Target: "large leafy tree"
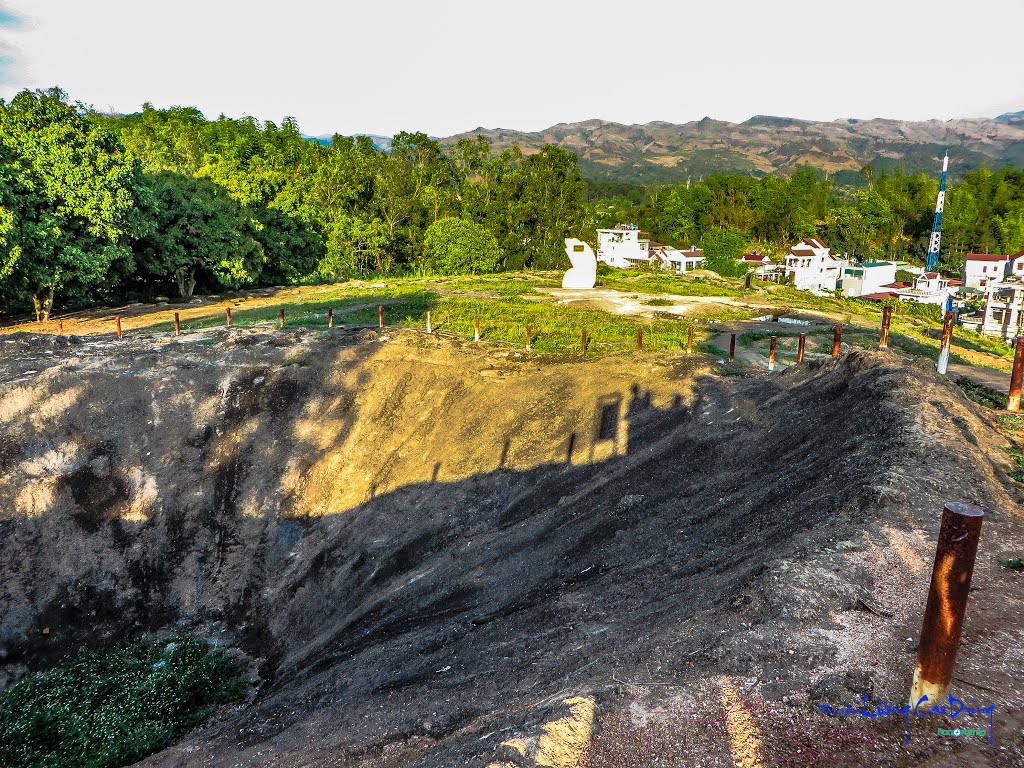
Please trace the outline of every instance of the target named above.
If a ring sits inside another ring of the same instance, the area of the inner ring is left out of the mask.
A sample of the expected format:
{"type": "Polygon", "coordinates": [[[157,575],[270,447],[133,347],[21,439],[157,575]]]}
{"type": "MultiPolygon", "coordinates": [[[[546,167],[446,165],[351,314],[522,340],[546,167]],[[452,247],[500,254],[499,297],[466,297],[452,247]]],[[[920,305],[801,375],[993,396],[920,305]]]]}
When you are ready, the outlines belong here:
{"type": "Polygon", "coordinates": [[[170,172],[163,172],[151,177],[152,207],[150,214],[154,225],[148,235],[138,240],[135,246],[139,277],[146,283],[160,287],[174,285],[180,297],[190,297],[198,283],[210,289],[231,288],[254,283],[264,265],[264,248],[256,237],[256,228],[249,212],[229,195],[226,190],[207,179],[191,178],[170,172]]]}
{"type": "Polygon", "coordinates": [[[0,100],[0,160],[3,164],[4,195],[0,217],[0,274],[6,296],[32,295],[39,319],[48,318],[57,291],[80,296],[104,288],[111,266],[120,260],[130,259],[129,236],[142,225],[136,213],[139,178],[137,164],[111,132],[87,118],[81,109],[69,104],[63,92],[55,89],[35,92],[22,91],[8,105],[0,100]]]}
{"type": "Polygon", "coordinates": [[[498,242],[491,233],[479,225],[463,219],[448,217],[435,222],[425,231],[422,273],[439,275],[488,273],[496,270],[501,260],[501,250],[498,242]]]}

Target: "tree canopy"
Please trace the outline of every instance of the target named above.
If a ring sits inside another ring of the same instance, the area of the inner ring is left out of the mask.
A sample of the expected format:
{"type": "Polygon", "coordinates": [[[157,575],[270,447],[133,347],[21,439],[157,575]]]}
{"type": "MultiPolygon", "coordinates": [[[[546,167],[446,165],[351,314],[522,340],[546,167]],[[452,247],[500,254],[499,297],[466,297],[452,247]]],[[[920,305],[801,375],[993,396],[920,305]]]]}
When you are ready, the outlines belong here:
{"type": "MultiPolygon", "coordinates": [[[[54,90],[21,93],[0,106],[0,312],[48,311],[55,297],[63,307],[112,300],[335,279],[357,276],[565,268],[564,237],[593,238],[595,227],[637,223],[660,241],[677,246],[701,245],[712,267],[726,274],[736,270],[735,257],[752,246],[769,255],[782,253],[799,238],[812,236],[853,257],[924,260],[938,183],[935,177],[892,169],[864,168],[857,186],[841,186],[813,167],[801,168],[789,178],[721,174],[670,186],[588,182],[581,178],[576,154],[550,144],[528,155],[515,146],[497,151],[480,135],[444,144],[422,133],[398,133],[385,152],[364,136],[336,136],[327,144],[305,138],[293,118],[276,123],[222,117],[211,120],[192,107],[158,109],[148,104],[137,115],[99,115],[54,90]]],[[[969,250],[1014,253],[1024,249],[1024,171],[1008,167],[994,172],[983,167],[957,177],[948,192],[941,268],[955,273],[969,250]]]]}

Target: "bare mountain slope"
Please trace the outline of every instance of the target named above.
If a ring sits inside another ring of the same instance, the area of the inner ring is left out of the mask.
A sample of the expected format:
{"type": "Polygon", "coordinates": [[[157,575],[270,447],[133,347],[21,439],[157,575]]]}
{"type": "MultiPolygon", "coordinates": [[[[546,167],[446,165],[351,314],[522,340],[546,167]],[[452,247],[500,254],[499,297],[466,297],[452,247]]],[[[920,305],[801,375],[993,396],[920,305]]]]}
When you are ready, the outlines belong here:
{"type": "Polygon", "coordinates": [[[599,120],[553,126],[543,131],[530,133],[501,129],[479,129],[444,140],[451,143],[464,136],[483,135],[499,148],[515,145],[532,152],[549,142],[577,152],[585,176],[601,180],[678,181],[719,172],[735,172],[756,175],[771,173],[788,174],[806,163],[831,173],[856,172],[865,165],[901,163],[912,169],[935,173],[944,150],[950,150],[956,173],[986,163],[997,168],[1005,164],[1024,165],[1024,122],[1013,119],[986,119],[933,120],[917,122],[883,119],[819,122],[758,115],[739,125],[708,118],[680,125],[658,122],[630,126],[599,120]]]}

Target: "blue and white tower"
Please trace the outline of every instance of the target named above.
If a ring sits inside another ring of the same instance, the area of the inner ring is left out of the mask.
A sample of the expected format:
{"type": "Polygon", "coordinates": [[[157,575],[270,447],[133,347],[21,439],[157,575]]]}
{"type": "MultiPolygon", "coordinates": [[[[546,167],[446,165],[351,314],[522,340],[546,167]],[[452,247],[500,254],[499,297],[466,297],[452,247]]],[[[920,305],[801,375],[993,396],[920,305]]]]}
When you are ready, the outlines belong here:
{"type": "Polygon", "coordinates": [[[948,153],[944,158],[932,232],[930,238],[926,264],[926,271],[933,272],[937,270],[939,258],[941,241],[941,233],[948,164],[948,153]]]}

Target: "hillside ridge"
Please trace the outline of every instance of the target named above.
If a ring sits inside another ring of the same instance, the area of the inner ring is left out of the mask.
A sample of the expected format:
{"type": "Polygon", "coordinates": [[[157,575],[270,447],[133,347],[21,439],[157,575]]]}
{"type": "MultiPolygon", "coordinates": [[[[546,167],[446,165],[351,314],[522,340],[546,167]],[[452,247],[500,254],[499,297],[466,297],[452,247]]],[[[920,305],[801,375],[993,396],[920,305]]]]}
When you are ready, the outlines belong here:
{"type": "Polygon", "coordinates": [[[721,172],[753,175],[788,174],[807,164],[837,176],[838,181],[854,181],[862,167],[904,165],[911,171],[934,172],[944,152],[950,151],[954,175],[986,164],[991,167],[1008,165],[1024,166],[1024,121],[1017,115],[983,118],[912,121],[884,118],[819,121],[757,114],[740,124],[709,118],[678,124],[660,121],[628,125],[594,118],[574,123],[559,123],[537,132],[481,128],[441,139],[446,145],[477,134],[486,137],[497,150],[517,145],[530,154],[545,144],[555,144],[577,153],[584,176],[600,181],[679,182],[721,172]]]}

